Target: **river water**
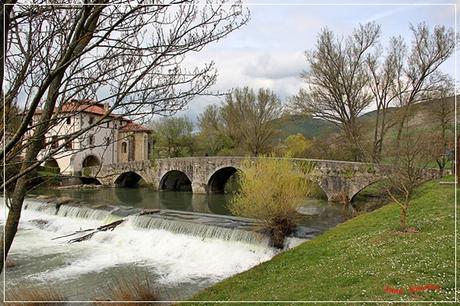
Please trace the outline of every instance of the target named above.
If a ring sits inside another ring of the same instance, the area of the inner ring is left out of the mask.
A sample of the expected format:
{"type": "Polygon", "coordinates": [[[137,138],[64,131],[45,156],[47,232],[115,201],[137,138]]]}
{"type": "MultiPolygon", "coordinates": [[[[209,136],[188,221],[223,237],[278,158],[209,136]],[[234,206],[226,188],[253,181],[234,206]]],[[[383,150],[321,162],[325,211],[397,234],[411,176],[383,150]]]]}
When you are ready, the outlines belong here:
{"type": "MultiPolygon", "coordinates": [[[[247,239],[235,240],[223,235],[211,235],[207,234],[202,236],[189,232],[189,226],[186,230],[176,231],[168,230],[168,226],[141,228],[135,218],[129,218],[113,231],[99,232],[86,241],[69,244],[67,239],[54,239],[79,230],[93,228],[109,223],[107,215],[82,213],[80,208],[72,208],[70,213],[55,213],[48,209],[37,209],[44,204],[30,198],[26,203],[28,208],[23,211],[18,233],[12,247],[9,257],[16,265],[7,269],[5,274],[7,293],[9,289],[21,286],[53,286],[70,300],[82,300],[109,299],[107,288],[122,277],[129,278],[139,274],[148,279],[159,289],[161,298],[168,300],[181,300],[189,297],[198,291],[234,274],[241,272],[270,259],[279,252],[265,243],[254,243],[247,239]]],[[[37,190],[36,193],[57,196],[65,196],[86,202],[89,207],[105,204],[142,208],[157,208],[175,211],[185,211],[191,214],[202,213],[217,215],[230,215],[227,205],[231,195],[199,195],[181,192],[158,192],[144,188],[133,189],[121,188],[104,188],[95,190],[37,190]]],[[[328,203],[320,200],[306,199],[301,211],[305,216],[302,225],[314,230],[315,235],[343,221],[347,218],[341,206],[328,203]]],[[[3,217],[6,212],[3,208],[0,213],[3,217]]]]}

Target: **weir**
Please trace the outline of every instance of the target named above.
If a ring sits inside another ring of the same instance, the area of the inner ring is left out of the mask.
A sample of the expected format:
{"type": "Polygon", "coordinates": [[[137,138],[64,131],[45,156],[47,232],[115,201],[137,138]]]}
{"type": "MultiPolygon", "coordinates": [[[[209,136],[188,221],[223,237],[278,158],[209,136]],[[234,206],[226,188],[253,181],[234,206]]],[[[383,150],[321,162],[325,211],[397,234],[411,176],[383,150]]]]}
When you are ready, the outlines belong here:
{"type": "MultiPolygon", "coordinates": [[[[252,245],[257,245],[263,247],[270,247],[270,242],[267,236],[253,230],[259,225],[258,221],[246,218],[191,212],[168,210],[146,210],[137,208],[105,205],[90,207],[82,205],[70,204],[46,203],[34,200],[30,200],[24,203],[24,209],[58,216],[82,219],[100,220],[107,224],[123,218],[127,226],[148,230],[161,230],[170,232],[176,234],[196,237],[204,239],[215,239],[225,241],[230,241],[252,245]]],[[[285,248],[289,248],[294,246],[307,239],[309,239],[319,232],[316,228],[299,227],[297,231],[285,240],[285,248]]]]}
{"type": "MultiPolygon", "coordinates": [[[[53,203],[29,199],[25,200],[17,235],[9,255],[18,265],[9,269],[7,287],[12,288],[31,283],[46,286],[52,284],[72,300],[94,300],[102,297],[94,290],[98,285],[105,284],[116,276],[133,275],[137,273],[148,275],[153,284],[169,298],[172,293],[175,299],[186,299],[193,293],[203,289],[218,281],[249,269],[258,264],[270,259],[280,251],[269,247],[264,240],[255,240],[254,232],[244,229],[249,223],[232,217],[221,217],[221,227],[217,225],[212,215],[153,210],[147,215],[139,215],[146,210],[128,207],[114,206],[89,206],[72,203],[58,204],[64,202],[62,197],[53,203]],[[99,227],[121,219],[126,220],[112,230],[96,232],[87,239],[76,243],[67,243],[74,238],[78,238],[99,227]]],[[[7,208],[4,204],[0,209],[0,214],[7,214],[7,208]]],[[[293,237],[286,245],[292,245],[297,242],[293,237]]],[[[5,219],[0,219],[0,226],[4,224],[5,219]]]]}

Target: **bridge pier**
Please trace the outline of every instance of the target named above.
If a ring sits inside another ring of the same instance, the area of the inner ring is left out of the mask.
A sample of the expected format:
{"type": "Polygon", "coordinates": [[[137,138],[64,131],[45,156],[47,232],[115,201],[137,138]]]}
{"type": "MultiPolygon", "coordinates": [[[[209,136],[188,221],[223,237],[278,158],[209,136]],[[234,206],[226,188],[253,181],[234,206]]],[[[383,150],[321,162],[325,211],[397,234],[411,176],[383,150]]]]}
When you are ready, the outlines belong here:
{"type": "Polygon", "coordinates": [[[198,181],[192,181],[192,192],[195,194],[206,194],[207,192],[206,184],[203,183],[198,181]]]}
{"type": "Polygon", "coordinates": [[[323,177],[318,183],[325,193],[329,202],[333,202],[346,204],[350,203],[354,195],[355,194],[350,194],[349,187],[349,182],[342,177],[338,176],[331,176],[327,177],[323,177]]]}

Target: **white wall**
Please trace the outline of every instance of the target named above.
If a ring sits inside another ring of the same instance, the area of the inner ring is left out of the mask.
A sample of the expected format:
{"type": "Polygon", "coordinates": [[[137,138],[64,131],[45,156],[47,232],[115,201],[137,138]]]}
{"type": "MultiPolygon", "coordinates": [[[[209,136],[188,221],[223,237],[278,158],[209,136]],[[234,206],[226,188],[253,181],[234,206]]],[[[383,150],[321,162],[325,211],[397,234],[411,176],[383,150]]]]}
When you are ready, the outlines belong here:
{"type": "MultiPolygon", "coordinates": [[[[81,170],[84,159],[88,156],[92,155],[96,156],[103,165],[114,163],[117,161],[117,150],[116,141],[118,132],[114,125],[119,123],[115,121],[102,124],[102,126],[93,127],[79,138],[73,140],[72,146],[72,150],[64,148],[53,156],[57,162],[60,168],[62,174],[76,174],[81,170]],[[94,136],[94,143],[90,146],[89,138],[90,134],[94,136]],[[107,143],[107,137],[109,140],[108,145],[107,143]]],[[[67,134],[75,132],[90,125],[90,117],[95,121],[100,118],[97,114],[79,113],[71,117],[70,125],[65,120],[49,130],[46,135],[47,141],[51,140],[53,136],[63,136],[67,134]]],[[[49,146],[47,149],[43,150],[39,156],[43,156],[50,148],[49,146]]],[[[58,143],[62,144],[64,140],[58,143]]]]}

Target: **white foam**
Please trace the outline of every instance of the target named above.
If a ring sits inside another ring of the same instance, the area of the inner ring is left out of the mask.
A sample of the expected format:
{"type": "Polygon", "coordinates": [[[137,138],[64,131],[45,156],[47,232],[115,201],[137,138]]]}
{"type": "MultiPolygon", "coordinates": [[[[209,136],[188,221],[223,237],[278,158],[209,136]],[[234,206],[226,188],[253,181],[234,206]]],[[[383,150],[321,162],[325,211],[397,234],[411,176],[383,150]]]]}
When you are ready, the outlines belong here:
{"type": "MultiPolygon", "coordinates": [[[[90,240],[72,244],[66,243],[72,237],[56,240],[50,240],[54,237],[65,235],[81,229],[94,228],[103,224],[104,220],[94,220],[51,215],[38,211],[23,210],[19,231],[11,250],[12,254],[23,256],[30,254],[37,256],[44,254],[55,254],[67,258],[67,264],[44,270],[29,276],[33,279],[48,281],[77,277],[84,274],[97,272],[124,264],[148,267],[161,276],[160,283],[178,283],[191,281],[194,279],[205,278],[215,281],[225,278],[248,269],[257,264],[270,259],[277,252],[273,249],[259,245],[253,245],[243,242],[204,238],[172,233],[161,229],[139,229],[129,222],[124,222],[113,231],[96,233],[90,240]],[[37,219],[46,220],[46,223],[32,223],[37,219]]],[[[5,212],[0,210],[1,215],[5,212]]]]}

